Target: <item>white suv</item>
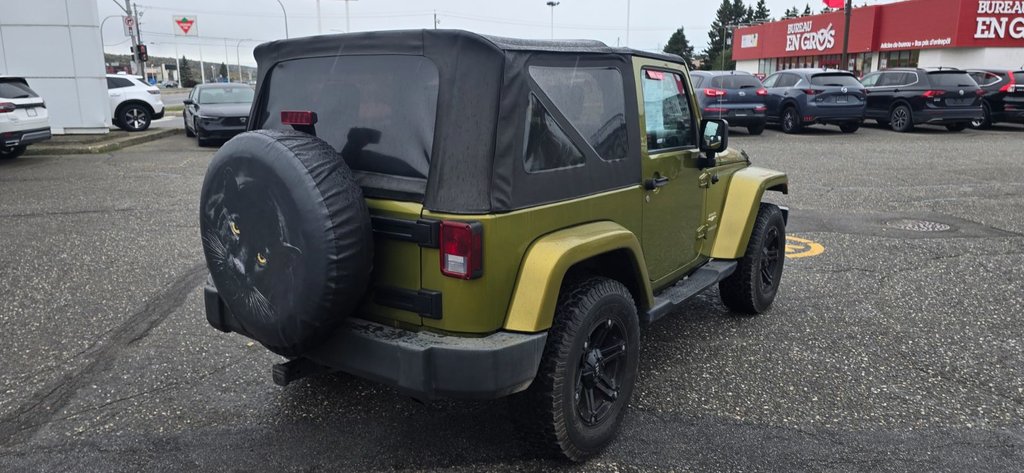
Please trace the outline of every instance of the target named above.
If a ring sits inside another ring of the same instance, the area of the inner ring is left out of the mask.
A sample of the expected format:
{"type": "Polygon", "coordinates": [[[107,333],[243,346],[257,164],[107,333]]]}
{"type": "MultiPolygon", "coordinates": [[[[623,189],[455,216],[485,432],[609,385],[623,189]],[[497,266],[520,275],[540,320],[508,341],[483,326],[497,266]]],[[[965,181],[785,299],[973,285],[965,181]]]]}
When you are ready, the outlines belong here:
{"type": "Polygon", "coordinates": [[[29,87],[25,78],[6,76],[0,76],[0,159],[13,159],[23,154],[27,145],[52,138],[45,101],[29,87]]]}
{"type": "Polygon", "coordinates": [[[161,99],[160,90],[156,87],[148,84],[136,76],[116,74],[108,74],[106,77],[113,124],[127,131],[142,131],[148,129],[152,121],[164,117],[164,105],[161,99]]]}

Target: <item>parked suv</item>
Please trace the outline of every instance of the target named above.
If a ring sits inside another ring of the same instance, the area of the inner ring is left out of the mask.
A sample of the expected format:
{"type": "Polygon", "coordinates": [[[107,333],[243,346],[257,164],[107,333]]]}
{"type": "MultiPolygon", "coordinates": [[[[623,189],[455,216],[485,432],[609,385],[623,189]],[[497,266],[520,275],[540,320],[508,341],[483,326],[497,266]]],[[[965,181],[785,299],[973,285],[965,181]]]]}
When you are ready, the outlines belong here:
{"type": "Polygon", "coordinates": [[[864,88],[853,74],[846,71],[822,69],[791,69],[777,72],[767,77],[763,83],[767,90],[767,118],[769,123],[778,124],[784,133],[799,133],[806,126],[816,124],[838,125],[843,133],[853,133],[857,131],[864,117],[866,96],[864,88]]]}
{"type": "Polygon", "coordinates": [[[984,93],[966,71],[949,68],[932,69],[910,68],[897,68],[869,73],[861,80],[869,92],[867,104],[866,117],[873,118],[880,124],[898,132],[909,132],[918,124],[933,124],[944,125],[949,131],[960,131],[966,128],[971,121],[983,119],[983,114],[980,96],[984,93]]]}
{"type": "Polygon", "coordinates": [[[28,145],[51,138],[51,133],[45,101],[34,91],[29,86],[25,78],[8,76],[0,76],[0,159],[12,159],[21,156],[25,151],[28,145]]]}
{"type": "Polygon", "coordinates": [[[971,122],[971,127],[981,129],[989,129],[993,123],[1004,122],[1011,122],[1020,123],[1024,122],[1024,70],[982,69],[967,70],[970,75],[984,92],[982,99],[983,116],[971,122]]]}
{"type": "Polygon", "coordinates": [[[693,71],[691,75],[699,104],[702,109],[704,117],[726,119],[731,126],[745,126],[751,135],[760,135],[765,127],[765,98],[767,91],[756,77],[746,72],[738,71],[693,71]]]}
{"type": "Polygon", "coordinates": [[[109,74],[106,76],[113,124],[126,131],[143,131],[149,128],[153,120],[161,119],[164,114],[164,106],[159,88],[149,84],[139,77],[120,74],[109,74]]]}
{"type": "Polygon", "coordinates": [[[722,120],[703,119],[683,60],[679,56],[608,47],[599,41],[542,41],[487,37],[462,31],[424,30],[358,33],[276,41],[256,47],[260,86],[250,116],[250,130],[228,141],[211,160],[199,199],[202,242],[211,278],[205,288],[206,317],[212,327],[248,336],[291,361],[274,366],[274,380],[283,385],[308,374],[341,370],[390,385],[417,398],[494,398],[512,395],[513,418],[539,447],[579,461],[597,453],[615,436],[636,382],[640,351],[639,326],[674,312],[692,296],[717,284],[724,304],[740,314],[756,314],[768,310],[777,295],[784,265],[786,209],[761,201],[765,191],[787,192],[786,174],[752,166],[748,155],[728,148],[728,128],[722,120]]]}

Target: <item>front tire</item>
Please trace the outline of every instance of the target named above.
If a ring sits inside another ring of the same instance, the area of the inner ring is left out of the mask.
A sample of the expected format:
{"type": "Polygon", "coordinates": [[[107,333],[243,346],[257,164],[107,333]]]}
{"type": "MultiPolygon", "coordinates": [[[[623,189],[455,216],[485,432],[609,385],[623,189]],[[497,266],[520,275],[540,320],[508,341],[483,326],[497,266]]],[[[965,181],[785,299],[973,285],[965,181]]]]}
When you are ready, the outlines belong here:
{"type": "Polygon", "coordinates": [[[891,112],[889,122],[892,130],[898,132],[909,132],[913,130],[914,126],[911,109],[906,105],[902,104],[895,107],[891,112]]]}
{"type": "Polygon", "coordinates": [[[152,120],[152,114],[148,108],[140,104],[133,103],[122,106],[118,111],[118,126],[127,131],[131,132],[144,131],[150,127],[152,120]]]}
{"type": "Polygon", "coordinates": [[[777,294],[783,271],[785,255],[785,225],[781,210],[776,205],[761,203],[746,251],[734,273],[719,283],[720,296],[724,304],[733,311],[749,315],[756,315],[764,312],[771,306],[777,294]]]}
{"type": "Polygon", "coordinates": [[[971,127],[977,129],[990,129],[992,125],[991,116],[991,110],[989,105],[987,102],[983,102],[983,115],[982,119],[978,120],[973,120],[970,124],[971,127]]]}
{"type": "Polygon", "coordinates": [[[13,147],[0,147],[0,159],[14,159],[19,157],[24,154],[28,146],[15,146],[13,147]]]}
{"type": "Polygon", "coordinates": [[[795,107],[791,106],[784,110],[781,120],[781,128],[784,133],[791,134],[799,133],[803,128],[801,119],[798,112],[795,107]]]}
{"type": "Polygon", "coordinates": [[[187,119],[183,118],[184,125],[185,131],[185,135],[190,138],[195,137],[195,133],[189,127],[187,119]]]}
{"type": "Polygon", "coordinates": [[[512,397],[511,403],[516,421],[524,424],[529,440],[542,450],[576,461],[582,461],[601,452],[616,436],[630,398],[637,375],[639,356],[639,326],[635,302],[627,288],[621,282],[601,277],[588,277],[565,283],[560,294],[553,325],[549,331],[544,354],[538,373],[529,389],[512,397]]]}

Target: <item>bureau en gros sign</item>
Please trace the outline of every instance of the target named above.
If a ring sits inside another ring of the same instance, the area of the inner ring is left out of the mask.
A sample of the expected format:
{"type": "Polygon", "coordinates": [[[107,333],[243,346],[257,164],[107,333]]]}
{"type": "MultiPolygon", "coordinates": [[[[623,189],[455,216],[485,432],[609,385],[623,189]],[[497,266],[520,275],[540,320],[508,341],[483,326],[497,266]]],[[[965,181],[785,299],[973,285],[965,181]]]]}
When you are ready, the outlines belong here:
{"type": "Polygon", "coordinates": [[[786,51],[824,51],[835,46],[835,31],[831,22],[827,27],[817,30],[813,30],[813,21],[801,22],[787,24],[786,51]]]}
{"type": "Polygon", "coordinates": [[[978,39],[1003,39],[1008,37],[1014,39],[1024,39],[1024,1],[1016,0],[979,0],[976,21],[976,29],[974,37],[978,39]]]}

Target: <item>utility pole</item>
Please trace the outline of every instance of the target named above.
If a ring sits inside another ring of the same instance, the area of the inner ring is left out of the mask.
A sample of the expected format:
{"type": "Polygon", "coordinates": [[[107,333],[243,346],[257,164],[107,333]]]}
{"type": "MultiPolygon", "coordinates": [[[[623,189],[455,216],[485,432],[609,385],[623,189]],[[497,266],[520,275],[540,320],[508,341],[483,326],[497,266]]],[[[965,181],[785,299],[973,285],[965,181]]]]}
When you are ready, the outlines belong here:
{"type": "Polygon", "coordinates": [[[437,16],[436,10],[434,10],[433,17],[433,28],[436,30],[440,21],[437,16]]]}
{"type": "Polygon", "coordinates": [[[230,63],[228,52],[228,42],[226,37],[223,40],[224,45],[225,57],[224,65],[225,64],[226,75],[225,80],[230,83],[231,82],[230,77],[230,68],[226,65],[230,63]]]}
{"type": "MultiPolygon", "coordinates": [[[[315,5],[316,3],[317,24],[318,30],[318,35],[322,35],[322,28],[321,9],[320,0],[316,0],[315,5]]],[[[241,82],[241,75],[239,78],[241,82]]]]}
{"type": "MultiPolygon", "coordinates": [[[[133,17],[134,15],[135,32],[136,56],[138,60],[140,74],[143,78],[144,81],[148,83],[148,79],[146,75],[145,65],[145,61],[142,61],[137,49],[143,44],[144,44],[141,38],[141,24],[139,20],[138,7],[138,3],[132,5],[133,17]]],[[[126,4],[130,1],[126,0],[126,4]]]]}
{"type": "Polygon", "coordinates": [[[551,9],[551,39],[554,39],[554,7],[560,4],[560,2],[556,1],[549,1],[545,4],[552,8],[551,9]]]}
{"type": "MultiPolygon", "coordinates": [[[[116,5],[124,12],[125,16],[131,18],[134,26],[129,32],[130,39],[132,44],[132,49],[133,53],[131,62],[136,73],[140,71],[144,72],[144,68],[142,68],[138,59],[137,48],[140,43],[138,33],[139,28],[137,15],[134,12],[131,4],[131,0],[125,0],[125,4],[123,7],[119,4],[115,2],[116,5]]],[[[101,41],[102,39],[102,24],[101,26],[101,41]]]]}
{"type": "Polygon", "coordinates": [[[629,47],[630,21],[631,4],[630,0],[627,0],[626,24],[625,45],[627,47],[629,47]]]}
{"type": "Polygon", "coordinates": [[[841,60],[841,70],[849,70],[848,52],[848,48],[851,16],[852,12],[852,0],[846,0],[845,5],[845,18],[843,42],[843,46],[841,60]]]}
{"type": "Polygon", "coordinates": [[[345,4],[345,12],[346,26],[346,30],[345,28],[346,33],[350,33],[351,31],[350,24],[349,5],[351,1],[356,1],[354,0],[344,0],[345,4]]]}

